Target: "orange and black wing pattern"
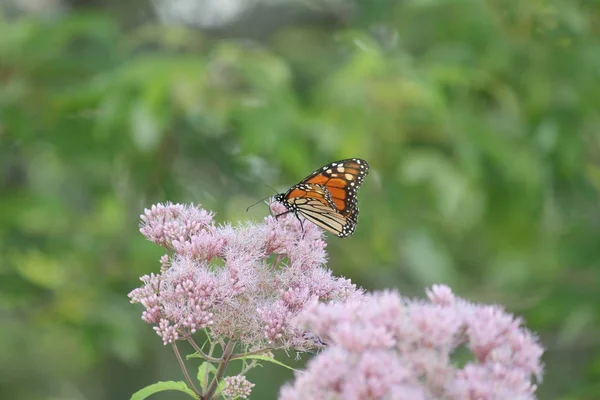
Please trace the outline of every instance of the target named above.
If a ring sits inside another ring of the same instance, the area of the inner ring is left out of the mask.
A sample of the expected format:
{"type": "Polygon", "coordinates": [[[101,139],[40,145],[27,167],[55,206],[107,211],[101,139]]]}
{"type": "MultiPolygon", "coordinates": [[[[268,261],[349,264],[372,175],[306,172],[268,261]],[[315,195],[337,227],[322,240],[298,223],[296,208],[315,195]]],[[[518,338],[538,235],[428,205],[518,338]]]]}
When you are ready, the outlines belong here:
{"type": "Polygon", "coordinates": [[[354,232],[359,211],[357,203],[357,192],[369,170],[369,165],[365,160],[354,158],[331,163],[319,169],[294,186],[284,194],[275,195],[275,200],[284,204],[288,210],[296,215],[300,214],[310,221],[342,238],[349,236],[354,232]]]}
{"type": "Polygon", "coordinates": [[[288,201],[295,199],[309,198],[312,199],[317,200],[325,206],[336,208],[330,193],[323,185],[307,183],[300,183],[295,185],[284,195],[284,199],[288,201]]]}
{"type": "Polygon", "coordinates": [[[337,210],[343,215],[356,221],[358,216],[357,192],[369,170],[369,165],[365,160],[353,158],[331,163],[323,167],[307,177],[300,183],[310,183],[324,186],[329,192],[337,210]]]}

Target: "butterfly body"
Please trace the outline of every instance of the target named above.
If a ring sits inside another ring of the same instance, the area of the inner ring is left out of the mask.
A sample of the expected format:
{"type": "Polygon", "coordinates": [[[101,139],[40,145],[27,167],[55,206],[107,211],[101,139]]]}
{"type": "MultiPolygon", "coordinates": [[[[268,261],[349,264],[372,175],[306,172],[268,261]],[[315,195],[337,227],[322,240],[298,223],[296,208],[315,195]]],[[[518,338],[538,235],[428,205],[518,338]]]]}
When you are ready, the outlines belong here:
{"type": "Polygon", "coordinates": [[[364,160],[355,158],[333,162],[320,168],[292,187],[287,192],[275,195],[275,201],[281,202],[287,210],[297,216],[301,215],[310,221],[341,238],[349,237],[355,230],[359,212],[357,200],[357,192],[369,170],[369,164],[364,160]]]}

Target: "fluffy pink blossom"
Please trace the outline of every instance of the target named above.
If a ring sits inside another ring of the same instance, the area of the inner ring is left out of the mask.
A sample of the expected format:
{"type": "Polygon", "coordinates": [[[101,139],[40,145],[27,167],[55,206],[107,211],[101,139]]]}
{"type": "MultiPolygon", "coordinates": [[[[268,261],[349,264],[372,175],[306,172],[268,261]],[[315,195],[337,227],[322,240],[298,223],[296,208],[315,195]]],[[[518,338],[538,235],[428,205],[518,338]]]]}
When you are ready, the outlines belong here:
{"type": "MultiPolygon", "coordinates": [[[[362,293],[348,280],[334,276],[324,265],[327,258],[322,232],[315,224],[303,223],[303,229],[293,213],[277,218],[269,215],[262,224],[215,225],[212,213],[197,206],[176,204],[158,204],[145,211],[141,218],[141,232],[150,240],[164,247],[169,252],[160,259],[160,273],[142,276],[142,286],[130,292],[131,302],[143,304],[142,320],[152,325],[165,344],[185,338],[199,330],[206,329],[213,337],[239,340],[242,344],[257,348],[292,348],[303,350],[323,345],[319,338],[293,326],[291,322],[297,314],[313,302],[339,302],[362,293]]],[[[272,204],[274,213],[281,213],[285,208],[279,204],[272,204]]]]}
{"type": "Polygon", "coordinates": [[[223,395],[228,399],[235,399],[239,398],[246,399],[251,393],[252,389],[255,385],[246,379],[245,375],[234,375],[236,376],[225,377],[224,379],[225,385],[223,391],[223,395]]]}
{"type": "Polygon", "coordinates": [[[522,321],[503,311],[500,307],[474,304],[456,297],[447,286],[436,285],[427,291],[429,301],[406,299],[393,290],[352,298],[344,303],[325,304],[314,302],[297,316],[295,321],[300,329],[307,330],[316,335],[328,345],[326,349],[309,362],[307,370],[297,373],[295,381],[281,388],[280,400],[320,399],[408,399],[490,400],[535,399],[536,386],[533,380],[541,381],[542,365],[540,360],[543,350],[535,336],[522,325],[522,321]],[[463,367],[455,359],[458,348],[470,349],[471,358],[463,367]]]}
{"type": "Polygon", "coordinates": [[[173,204],[172,203],[153,205],[150,209],[146,209],[141,217],[142,222],[140,229],[141,233],[149,239],[154,242],[165,247],[171,247],[174,241],[183,241],[187,240],[207,227],[213,224],[213,214],[192,205],[173,204]]]}

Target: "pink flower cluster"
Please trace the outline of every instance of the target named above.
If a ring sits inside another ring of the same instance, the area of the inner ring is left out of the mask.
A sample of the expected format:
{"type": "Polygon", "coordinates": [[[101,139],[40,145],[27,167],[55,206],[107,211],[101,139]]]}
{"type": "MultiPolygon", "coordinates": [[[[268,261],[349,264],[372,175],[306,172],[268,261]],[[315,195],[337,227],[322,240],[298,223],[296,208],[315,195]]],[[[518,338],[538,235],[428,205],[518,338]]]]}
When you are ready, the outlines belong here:
{"type": "Polygon", "coordinates": [[[447,286],[437,285],[427,291],[429,301],[409,300],[392,291],[377,293],[350,299],[344,304],[314,304],[306,308],[296,319],[301,328],[310,330],[328,345],[326,349],[309,362],[307,370],[296,374],[295,382],[282,387],[279,400],[322,399],[369,400],[385,399],[404,400],[438,399],[457,400],[526,400],[535,398],[536,385],[532,382],[534,377],[540,382],[542,371],[541,356],[544,351],[530,331],[521,326],[522,321],[503,311],[500,307],[474,304],[455,296],[447,286]]]}
{"type": "MultiPolygon", "coordinates": [[[[145,309],[141,319],[152,325],[165,344],[187,337],[195,332],[206,328],[213,337],[234,339],[253,347],[276,348],[280,347],[304,350],[321,345],[317,338],[291,325],[292,319],[309,304],[314,301],[335,302],[361,294],[349,280],[333,276],[323,265],[326,260],[325,243],[320,230],[313,224],[305,223],[302,230],[299,222],[291,213],[277,219],[269,215],[262,224],[225,225],[220,227],[214,223],[213,214],[197,206],[176,204],[157,204],[143,214],[140,231],[149,239],[169,250],[161,259],[161,272],[141,277],[143,285],[129,294],[132,303],[141,303],[145,309]]],[[[286,210],[280,204],[273,204],[276,214],[286,210]]]]}
{"type": "Polygon", "coordinates": [[[236,376],[225,377],[224,380],[225,384],[223,390],[223,395],[228,399],[236,399],[240,398],[245,399],[251,394],[252,389],[255,385],[246,379],[245,375],[234,375],[236,376]]]}

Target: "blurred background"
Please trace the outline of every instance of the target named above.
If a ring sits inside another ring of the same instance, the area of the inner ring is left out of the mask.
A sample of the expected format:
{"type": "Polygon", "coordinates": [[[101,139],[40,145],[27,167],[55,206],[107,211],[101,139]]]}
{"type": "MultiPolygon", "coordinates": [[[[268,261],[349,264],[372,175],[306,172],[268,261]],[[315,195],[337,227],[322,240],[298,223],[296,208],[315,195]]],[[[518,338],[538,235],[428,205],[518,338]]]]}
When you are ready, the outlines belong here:
{"type": "MultiPolygon", "coordinates": [[[[593,0],[153,0],[0,0],[0,391],[2,399],[126,399],[137,390],[159,380],[184,380],[171,351],[140,318],[142,308],[128,304],[127,292],[140,285],[138,276],[158,270],[162,251],[138,233],[139,213],[156,202],[195,202],[216,212],[218,222],[259,221],[269,212],[266,204],[244,211],[253,202],[272,193],[266,184],[283,191],[325,163],[348,157],[365,157],[373,167],[359,195],[361,213],[357,232],[349,239],[328,238],[331,269],[370,290],[394,287],[411,296],[421,296],[432,283],[448,283],[458,295],[473,301],[504,304],[510,312],[523,316],[529,328],[538,332],[545,347],[546,375],[539,391],[539,399],[600,399],[600,2],[593,0]]],[[[288,370],[267,364],[248,375],[257,384],[252,399],[275,399],[281,383],[292,378],[288,370]]],[[[174,392],[156,399],[187,399],[174,392]]]]}

